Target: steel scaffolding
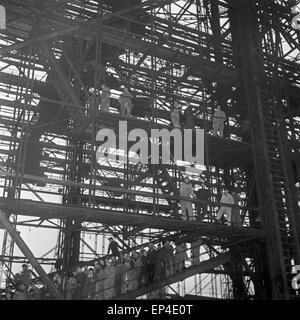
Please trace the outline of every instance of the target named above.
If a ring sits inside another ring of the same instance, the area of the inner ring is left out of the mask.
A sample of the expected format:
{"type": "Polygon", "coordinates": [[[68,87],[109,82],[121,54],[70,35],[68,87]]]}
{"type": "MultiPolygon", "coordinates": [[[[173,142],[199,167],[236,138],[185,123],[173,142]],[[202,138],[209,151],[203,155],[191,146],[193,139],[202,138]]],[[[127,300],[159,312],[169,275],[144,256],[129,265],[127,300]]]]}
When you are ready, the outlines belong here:
{"type": "MultiPolygon", "coordinates": [[[[56,229],[58,233],[57,243],[53,243],[53,258],[48,258],[49,253],[33,262],[53,265],[58,262],[61,269],[68,270],[76,265],[91,264],[94,260],[105,256],[108,235],[114,235],[125,252],[132,248],[139,248],[150,241],[158,244],[163,239],[183,238],[189,245],[195,236],[202,237],[203,264],[197,269],[191,269],[161,283],[144,288],[118,298],[139,298],[162,286],[168,287],[168,294],[176,299],[180,296],[243,299],[296,299],[300,296],[290,285],[293,266],[300,263],[300,216],[299,205],[300,183],[300,122],[299,31],[292,29],[292,8],[297,1],[207,0],[181,1],[157,0],[67,0],[54,1],[11,0],[0,2],[7,10],[7,29],[0,32],[0,186],[1,190],[0,207],[8,225],[56,229]],[[146,130],[170,128],[170,111],[176,100],[184,107],[188,101],[195,110],[195,126],[204,130],[205,164],[198,169],[172,160],[166,165],[133,163],[128,156],[124,164],[95,159],[99,144],[96,140],[97,130],[106,127],[116,131],[120,120],[127,120],[128,129],[141,128],[146,130]],[[180,220],[180,204],[179,186],[187,174],[196,190],[204,180],[210,193],[205,220],[193,222],[180,220]],[[225,187],[240,194],[237,206],[242,219],[242,226],[231,227],[215,223],[221,192],[225,187]],[[119,113],[118,97],[125,85],[134,96],[134,107],[131,118],[122,118],[119,113]],[[112,92],[110,111],[99,110],[90,100],[103,82],[112,92]],[[212,135],[212,118],[217,105],[227,114],[224,137],[212,135]],[[32,200],[26,200],[24,192],[32,192],[32,200]],[[47,200],[50,195],[56,198],[56,204],[47,200]]],[[[12,265],[30,258],[15,255],[14,246],[16,234],[6,228],[0,258],[2,279],[12,278],[12,265]]]]}

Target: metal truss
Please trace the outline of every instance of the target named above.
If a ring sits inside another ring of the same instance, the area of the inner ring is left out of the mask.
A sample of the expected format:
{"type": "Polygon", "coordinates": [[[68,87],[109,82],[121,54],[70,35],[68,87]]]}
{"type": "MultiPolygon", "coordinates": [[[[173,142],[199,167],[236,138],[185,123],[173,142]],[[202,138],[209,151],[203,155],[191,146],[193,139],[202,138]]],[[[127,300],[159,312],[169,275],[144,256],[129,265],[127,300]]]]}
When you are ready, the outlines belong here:
{"type": "MultiPolygon", "coordinates": [[[[65,269],[103,256],[108,235],[114,235],[126,250],[168,238],[185,237],[189,242],[196,234],[204,237],[210,258],[226,249],[231,254],[221,270],[210,266],[174,278],[161,286],[171,286],[171,294],[185,291],[184,284],[176,290],[173,284],[193,276],[196,285],[187,295],[242,299],[293,299],[297,296],[289,287],[290,268],[298,261],[299,236],[298,203],[300,168],[299,156],[300,116],[299,63],[299,32],[291,28],[291,11],[294,1],[253,1],[248,0],[142,1],[100,1],[66,0],[29,1],[11,0],[7,5],[8,29],[0,33],[0,115],[0,179],[3,190],[0,207],[7,212],[13,225],[42,227],[59,230],[58,242],[54,244],[55,257],[62,262],[65,269]],[[105,161],[97,162],[94,156],[98,146],[95,140],[97,130],[103,127],[116,128],[120,119],[117,98],[122,85],[129,87],[135,98],[133,118],[128,121],[129,128],[170,128],[169,114],[175,99],[182,105],[189,101],[195,110],[196,126],[205,130],[205,165],[199,172],[190,175],[195,189],[204,179],[210,192],[207,216],[202,223],[189,223],[178,220],[179,198],[178,189],[184,175],[189,175],[188,167],[174,163],[163,166],[125,164],[121,165],[105,161]],[[213,224],[219,206],[220,193],[225,186],[240,193],[239,206],[243,227],[233,229],[213,224]],[[110,112],[98,111],[89,104],[89,95],[104,81],[113,91],[110,112]],[[224,138],[212,136],[211,123],[216,105],[220,105],[228,117],[224,138]],[[51,196],[57,196],[59,203],[54,204],[44,200],[51,196]],[[23,200],[24,191],[32,194],[32,201],[23,200]]],[[[11,272],[12,263],[22,259],[14,256],[13,242],[6,233],[1,256],[3,275],[11,272]]],[[[41,263],[52,263],[51,258],[36,259],[41,263]]],[[[130,295],[133,299],[148,292],[144,291],[130,295]]]]}

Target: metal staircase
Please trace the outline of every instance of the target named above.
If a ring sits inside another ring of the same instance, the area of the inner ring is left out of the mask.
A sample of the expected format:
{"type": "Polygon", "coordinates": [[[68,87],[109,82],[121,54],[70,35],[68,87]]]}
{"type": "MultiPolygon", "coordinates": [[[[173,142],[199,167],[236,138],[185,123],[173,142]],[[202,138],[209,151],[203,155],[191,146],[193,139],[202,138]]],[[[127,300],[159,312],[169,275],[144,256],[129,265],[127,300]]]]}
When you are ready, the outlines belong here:
{"type": "MultiPolygon", "coordinates": [[[[157,185],[164,195],[168,196],[172,196],[172,198],[168,197],[166,199],[170,207],[170,211],[175,215],[177,214],[178,210],[178,200],[175,198],[180,196],[179,191],[177,187],[173,177],[170,175],[166,166],[160,165],[153,165],[149,164],[149,169],[154,175],[157,185]]],[[[180,177],[180,171],[178,167],[174,164],[173,170],[175,170],[176,177],[180,177]]]]}

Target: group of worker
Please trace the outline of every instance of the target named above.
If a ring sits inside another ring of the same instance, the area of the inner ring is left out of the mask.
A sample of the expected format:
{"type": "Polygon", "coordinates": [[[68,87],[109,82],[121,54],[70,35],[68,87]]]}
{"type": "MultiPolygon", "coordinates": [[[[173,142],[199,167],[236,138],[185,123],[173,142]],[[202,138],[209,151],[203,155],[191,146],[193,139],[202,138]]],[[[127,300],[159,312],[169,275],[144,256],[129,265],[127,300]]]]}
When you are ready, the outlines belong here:
{"type": "MultiPolygon", "coordinates": [[[[200,264],[200,248],[203,242],[202,238],[193,239],[189,250],[183,239],[179,238],[174,241],[175,248],[169,240],[164,240],[155,247],[154,243],[149,242],[147,251],[145,246],[140,248],[139,252],[135,251],[125,255],[120,252],[121,247],[113,237],[110,237],[107,253],[107,258],[95,262],[93,267],[86,266],[82,267],[77,266],[73,270],[67,277],[58,272],[49,276],[52,283],[61,296],[68,300],[109,300],[126,293],[150,284],[172,276],[183,271],[186,267],[185,263],[189,258],[192,267],[200,264]],[[190,260],[188,253],[190,249],[190,260]]],[[[47,286],[38,287],[33,280],[38,276],[29,268],[27,264],[23,264],[21,273],[17,273],[13,281],[15,289],[10,285],[6,288],[4,300],[52,300],[53,298],[47,286]]],[[[156,298],[161,297],[165,292],[164,288],[154,292],[150,298],[156,298]]]]}
{"type": "MultiPolygon", "coordinates": [[[[195,193],[193,188],[188,177],[185,177],[185,180],[181,183],[180,188],[180,197],[185,199],[181,199],[180,202],[182,212],[182,216],[183,220],[194,220],[194,216],[193,201],[192,199],[196,199],[196,212],[198,220],[202,221],[206,215],[208,218],[208,211],[209,213],[208,204],[210,201],[210,195],[209,190],[205,188],[205,184],[201,182],[201,187],[195,193]]],[[[236,192],[232,195],[226,187],[220,199],[220,207],[215,218],[215,222],[219,223],[224,217],[226,214],[227,226],[241,226],[240,212],[239,208],[238,203],[240,199],[238,193],[236,192]]]]}
{"type": "Polygon", "coordinates": [[[37,275],[34,271],[30,269],[26,263],[23,263],[21,271],[15,274],[14,278],[10,279],[9,280],[5,289],[4,294],[0,295],[0,300],[47,300],[47,298],[53,298],[48,290],[46,286],[38,287],[33,279],[36,279],[37,275]]]}
{"type": "MultiPolygon", "coordinates": [[[[110,99],[111,91],[109,87],[102,83],[101,88],[101,94],[96,90],[89,99],[89,103],[91,107],[98,109],[100,105],[100,110],[107,112],[109,112],[110,106],[110,99]]],[[[129,91],[128,87],[124,87],[123,91],[119,97],[118,101],[119,103],[121,116],[130,117],[134,106],[133,101],[133,95],[129,91]]],[[[218,136],[223,137],[224,131],[224,124],[227,118],[225,112],[218,106],[213,116],[212,127],[212,134],[215,136],[220,135],[218,136]]],[[[193,107],[187,102],[184,114],[184,128],[189,129],[195,129],[195,111],[193,107]]],[[[181,114],[179,102],[175,101],[172,109],[170,113],[170,117],[171,123],[174,128],[181,128],[181,114]]]]}
{"type": "MultiPolygon", "coordinates": [[[[155,247],[153,243],[148,243],[148,251],[144,246],[138,251],[133,251],[129,254],[125,255],[120,252],[121,247],[113,237],[111,237],[107,253],[111,257],[105,259],[99,260],[94,263],[94,267],[77,267],[67,276],[57,272],[53,275],[49,277],[53,285],[61,295],[63,297],[68,300],[108,300],[113,299],[127,292],[134,291],[142,287],[175,275],[185,270],[187,260],[190,261],[189,267],[199,266],[200,262],[201,245],[203,245],[203,239],[199,238],[194,238],[191,242],[189,250],[183,238],[179,238],[174,241],[175,248],[169,240],[164,240],[155,247]]],[[[33,280],[37,275],[24,264],[21,272],[17,274],[14,280],[16,289],[12,291],[12,285],[8,286],[4,298],[6,300],[52,300],[53,298],[47,286],[37,287],[33,280]]],[[[155,298],[163,298],[166,289],[162,288],[151,293],[150,299],[155,298]]]]}
{"type": "MultiPolygon", "coordinates": [[[[170,117],[171,123],[174,128],[180,128],[184,127],[186,129],[194,129],[195,127],[195,111],[192,106],[188,102],[186,105],[185,112],[184,110],[183,116],[184,120],[184,124],[182,124],[180,106],[178,101],[176,101],[175,100],[173,109],[171,110],[170,117]]],[[[212,127],[212,133],[214,136],[218,136],[223,137],[224,131],[224,125],[227,118],[225,112],[218,106],[213,116],[212,127]]]]}
{"type": "MultiPolygon", "coordinates": [[[[166,240],[159,244],[156,248],[152,242],[148,243],[148,251],[143,246],[139,252],[133,251],[127,255],[123,255],[119,250],[120,247],[116,240],[111,237],[107,253],[112,255],[111,259],[99,260],[94,264],[94,268],[90,267],[79,268],[78,266],[68,278],[66,284],[66,298],[69,300],[108,300],[150,284],[181,272],[186,268],[185,263],[188,258],[186,243],[179,238],[175,243],[175,250],[170,241],[166,240]]],[[[203,242],[201,238],[193,240],[191,244],[190,255],[192,266],[196,266],[200,264],[200,247],[203,242]]],[[[60,281],[56,279],[56,282],[63,283],[60,281]]]]}
{"type": "MultiPolygon", "coordinates": [[[[61,295],[68,300],[109,300],[126,293],[150,284],[172,276],[186,269],[186,262],[189,258],[192,267],[200,264],[200,248],[203,243],[202,238],[193,239],[189,250],[184,240],[180,238],[174,241],[175,248],[169,240],[164,240],[156,246],[152,243],[148,243],[148,250],[144,247],[140,248],[139,252],[135,251],[125,255],[120,252],[121,247],[113,237],[109,237],[109,246],[107,252],[108,258],[96,261],[93,268],[88,266],[80,267],[78,266],[67,276],[57,272],[49,277],[53,285],[61,295]],[[190,260],[188,253],[190,249],[190,260]]],[[[38,276],[30,269],[26,263],[22,265],[23,270],[15,275],[14,284],[16,289],[14,291],[11,285],[8,286],[4,297],[5,300],[52,300],[53,298],[47,286],[37,287],[34,283],[34,279],[38,276]]],[[[165,293],[165,289],[161,289],[152,293],[152,298],[156,298],[161,297],[165,293]]]]}
{"type": "MultiPolygon", "coordinates": [[[[110,101],[111,91],[109,87],[102,83],[101,88],[101,95],[97,89],[94,93],[93,93],[89,99],[89,105],[97,110],[100,105],[100,110],[102,111],[109,112],[110,106],[110,101]]],[[[132,99],[133,99],[133,96],[129,91],[127,87],[125,87],[122,93],[119,98],[120,111],[120,115],[130,117],[132,112],[133,107],[134,107],[132,99]]]]}
{"type": "MultiPolygon", "coordinates": [[[[209,193],[202,182],[201,187],[198,191],[196,196],[187,176],[180,186],[180,196],[186,198],[198,198],[198,202],[196,202],[196,208],[198,219],[203,220],[208,210],[207,203],[209,199],[209,193]]],[[[216,216],[216,222],[220,221],[226,213],[228,225],[240,225],[239,209],[237,209],[238,195],[231,195],[227,189],[225,189],[220,201],[222,204],[216,216]]],[[[225,112],[218,106],[213,116],[212,126],[213,130],[212,131],[213,135],[223,137],[224,129],[224,124],[227,118],[225,112]]],[[[131,116],[132,110],[134,105],[132,101],[133,97],[126,86],[119,98],[120,112],[122,116],[131,116]]],[[[110,88],[103,84],[100,99],[97,93],[90,98],[93,104],[101,105],[101,110],[105,111],[109,111],[110,105],[110,88]]],[[[189,129],[195,128],[195,122],[194,117],[195,113],[193,108],[188,102],[184,112],[184,128],[189,129]]],[[[171,125],[175,128],[181,128],[181,115],[179,101],[174,101],[174,107],[170,114],[171,125]]],[[[183,220],[192,220],[194,216],[193,209],[193,202],[190,200],[186,200],[182,199],[180,202],[182,211],[183,220]]]]}

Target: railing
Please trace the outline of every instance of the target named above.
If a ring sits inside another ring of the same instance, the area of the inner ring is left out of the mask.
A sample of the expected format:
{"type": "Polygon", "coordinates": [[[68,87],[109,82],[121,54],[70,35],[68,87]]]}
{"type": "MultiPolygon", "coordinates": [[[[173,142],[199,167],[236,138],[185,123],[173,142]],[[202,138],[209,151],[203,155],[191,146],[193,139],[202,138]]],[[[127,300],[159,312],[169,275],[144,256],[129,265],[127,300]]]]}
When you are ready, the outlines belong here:
{"type": "MultiPolygon", "coordinates": [[[[105,261],[98,270],[94,269],[90,272],[85,265],[85,271],[81,268],[79,272],[68,277],[56,274],[52,280],[60,293],[66,300],[105,300],[122,298],[129,294],[139,297],[152,292],[154,296],[159,291],[164,294],[166,285],[170,285],[199,273],[199,269],[202,264],[211,261],[207,251],[201,252],[200,248],[203,244],[203,240],[199,239],[192,242],[191,247],[187,248],[184,242],[178,243],[174,251],[173,246],[168,249],[164,247],[154,252],[151,260],[145,252],[126,258],[112,258],[109,265],[105,261]],[[182,277],[178,281],[178,276],[182,277]],[[142,289],[142,294],[140,294],[140,289],[142,289]]],[[[43,284],[34,281],[33,280],[26,294],[43,284]]],[[[220,264],[227,262],[227,260],[220,260],[220,264]]],[[[206,267],[206,272],[214,268],[206,267]]],[[[217,256],[211,259],[218,259],[219,256],[217,256]]],[[[220,253],[220,257],[226,254],[220,253]]],[[[52,299],[48,292],[48,298],[52,299]]],[[[15,283],[15,288],[19,285],[15,283]]],[[[218,262],[215,266],[219,266],[218,262]]]]}
{"type": "MultiPolygon", "coordinates": [[[[143,288],[147,289],[147,286],[157,284],[163,280],[168,278],[172,283],[172,277],[181,273],[194,269],[199,266],[201,257],[208,254],[205,252],[200,254],[200,248],[201,243],[183,251],[159,256],[162,253],[158,253],[156,262],[142,264],[141,255],[138,256],[136,261],[141,260],[133,267],[128,259],[123,263],[118,263],[107,266],[103,266],[97,274],[95,271],[89,279],[87,275],[84,276],[89,280],[82,284],[77,284],[70,288],[67,283],[70,278],[63,280],[63,286],[62,290],[67,300],[107,300],[116,298],[120,298],[130,292],[143,288]],[[186,268],[185,263],[188,259],[187,251],[191,251],[190,256],[190,266],[186,268]]],[[[151,293],[151,286],[148,293],[151,293]]],[[[176,282],[176,276],[173,281],[176,282]]],[[[148,258],[144,256],[146,260],[148,258]]]]}

